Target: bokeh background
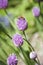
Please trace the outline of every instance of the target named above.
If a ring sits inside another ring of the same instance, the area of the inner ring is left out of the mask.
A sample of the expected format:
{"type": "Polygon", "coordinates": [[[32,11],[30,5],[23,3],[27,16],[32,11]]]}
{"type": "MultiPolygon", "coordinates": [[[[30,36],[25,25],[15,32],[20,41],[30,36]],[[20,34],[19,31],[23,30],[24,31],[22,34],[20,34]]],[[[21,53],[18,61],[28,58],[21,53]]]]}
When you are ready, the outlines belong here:
{"type": "MultiPolygon", "coordinates": [[[[36,51],[38,55],[40,61],[43,65],[43,0],[40,2],[41,13],[39,17],[39,22],[36,17],[33,16],[32,9],[34,6],[38,6],[39,8],[39,4],[38,0],[8,0],[8,7],[5,9],[0,9],[0,65],[5,65],[6,64],[6,60],[9,54],[13,53],[13,52],[17,54],[18,57],[19,52],[18,54],[19,50],[13,45],[13,43],[10,39],[6,34],[6,33],[9,34],[12,38],[12,35],[16,33],[17,31],[17,33],[21,33],[23,36],[23,32],[18,30],[18,29],[16,25],[16,21],[19,16],[21,16],[25,17],[28,23],[28,28],[25,32],[27,38],[30,43],[32,44],[36,51]]],[[[25,51],[29,51],[28,46],[29,45],[25,43],[27,42],[23,42],[26,44],[22,44],[24,45],[22,46],[24,50],[25,51]]],[[[23,65],[21,64],[25,65],[24,64],[20,57],[19,56],[19,60],[18,65],[23,65]]],[[[21,53],[20,54],[22,57],[21,53]]]]}

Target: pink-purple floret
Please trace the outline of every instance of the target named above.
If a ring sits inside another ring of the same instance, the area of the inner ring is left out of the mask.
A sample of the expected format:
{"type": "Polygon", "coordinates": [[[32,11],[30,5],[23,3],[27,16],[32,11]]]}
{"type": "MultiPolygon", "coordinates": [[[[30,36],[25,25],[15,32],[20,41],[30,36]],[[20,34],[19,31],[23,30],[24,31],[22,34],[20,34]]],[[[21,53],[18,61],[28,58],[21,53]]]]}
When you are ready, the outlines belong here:
{"type": "Polygon", "coordinates": [[[35,16],[36,17],[40,15],[40,8],[38,7],[33,7],[32,12],[34,17],[35,16]]]}
{"type": "Polygon", "coordinates": [[[17,21],[17,25],[18,29],[24,31],[27,27],[27,20],[26,22],[25,18],[21,17],[19,17],[17,21]]]}
{"type": "Polygon", "coordinates": [[[6,8],[8,5],[8,0],[0,0],[0,8],[6,8]]]}
{"type": "Polygon", "coordinates": [[[10,65],[17,65],[18,61],[18,60],[15,54],[11,54],[7,59],[7,64],[10,65]]]}
{"type": "Polygon", "coordinates": [[[20,46],[23,44],[23,39],[21,35],[19,34],[15,34],[12,38],[12,40],[15,46],[19,47],[20,46]]]}

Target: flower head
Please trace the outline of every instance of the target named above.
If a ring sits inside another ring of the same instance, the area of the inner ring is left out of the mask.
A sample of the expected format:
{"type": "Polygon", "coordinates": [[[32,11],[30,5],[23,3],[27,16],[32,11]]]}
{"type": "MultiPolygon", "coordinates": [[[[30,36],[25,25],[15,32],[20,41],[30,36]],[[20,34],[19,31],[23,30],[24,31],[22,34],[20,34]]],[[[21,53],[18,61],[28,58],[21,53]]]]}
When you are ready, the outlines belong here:
{"type": "Polygon", "coordinates": [[[0,8],[6,8],[8,4],[8,0],[0,0],[0,8]]]}
{"type": "Polygon", "coordinates": [[[27,27],[27,22],[24,17],[19,17],[17,21],[17,23],[18,29],[24,31],[27,27]]]}
{"type": "Polygon", "coordinates": [[[38,17],[40,14],[40,8],[38,7],[33,7],[32,11],[33,15],[33,16],[38,17]]]}
{"type": "Polygon", "coordinates": [[[35,53],[34,51],[30,53],[30,58],[32,59],[36,59],[37,57],[36,51],[35,53]]]}
{"type": "Polygon", "coordinates": [[[10,54],[10,55],[7,59],[7,64],[10,65],[17,65],[18,60],[15,54],[10,54]]]}
{"type": "Polygon", "coordinates": [[[23,43],[23,39],[21,35],[19,34],[15,34],[12,38],[12,40],[15,45],[16,47],[17,45],[17,47],[22,45],[23,43]]]}

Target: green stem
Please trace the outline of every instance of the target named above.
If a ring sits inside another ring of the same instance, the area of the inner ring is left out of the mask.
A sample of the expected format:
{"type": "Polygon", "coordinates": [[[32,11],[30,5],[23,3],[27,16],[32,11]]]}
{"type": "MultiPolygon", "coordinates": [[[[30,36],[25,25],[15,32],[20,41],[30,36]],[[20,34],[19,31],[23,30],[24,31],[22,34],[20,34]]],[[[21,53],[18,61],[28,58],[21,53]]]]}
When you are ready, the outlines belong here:
{"type": "Polygon", "coordinates": [[[8,33],[4,32],[11,40],[12,38],[8,33]]]}
{"type": "Polygon", "coordinates": [[[38,31],[39,32],[43,30],[43,28],[39,19],[37,18],[35,19],[36,27],[38,31]]]}
{"type": "Polygon", "coordinates": [[[26,38],[22,38],[29,44],[30,48],[32,48],[33,52],[34,50],[34,49],[27,39],[24,31],[23,32],[23,33],[25,37],[26,38]]]}
{"type": "Polygon", "coordinates": [[[37,60],[33,60],[39,65],[41,64],[37,61],[37,60]]]}
{"type": "MultiPolygon", "coordinates": [[[[33,51],[35,51],[33,47],[28,41],[26,37],[24,30],[23,33],[26,39],[22,38],[29,44],[30,48],[32,48],[33,51]]],[[[37,56],[38,63],[36,60],[34,61],[40,65],[40,62],[37,56]]]]}
{"type": "Polygon", "coordinates": [[[1,23],[0,24],[2,28],[3,33],[5,33],[11,40],[12,38],[7,32],[7,31],[1,23]]]}
{"type": "Polygon", "coordinates": [[[40,5],[40,0],[39,0],[38,4],[39,2],[39,7],[40,5]]]}
{"type": "Polygon", "coordinates": [[[39,16],[37,19],[41,26],[43,26],[43,25],[39,19],[39,16]]]}
{"type": "Polygon", "coordinates": [[[30,59],[28,58],[25,52],[22,48],[21,46],[20,49],[24,57],[25,61],[27,65],[31,65],[30,59]]]}
{"type": "Polygon", "coordinates": [[[25,39],[23,38],[29,45],[32,50],[35,51],[31,44],[25,39]]]}
{"type": "Polygon", "coordinates": [[[26,39],[27,39],[26,36],[25,31],[23,31],[23,33],[26,39]]]}
{"type": "Polygon", "coordinates": [[[39,5],[41,11],[40,1],[41,0],[39,0],[38,5],[39,3],[39,5]]]}
{"type": "Polygon", "coordinates": [[[37,56],[38,64],[41,65],[39,60],[37,56]]]}
{"type": "Polygon", "coordinates": [[[8,14],[6,8],[4,11],[7,16],[9,20],[9,21],[14,29],[15,31],[16,29],[16,28],[13,22],[15,21],[11,19],[7,14],[8,14]]]}

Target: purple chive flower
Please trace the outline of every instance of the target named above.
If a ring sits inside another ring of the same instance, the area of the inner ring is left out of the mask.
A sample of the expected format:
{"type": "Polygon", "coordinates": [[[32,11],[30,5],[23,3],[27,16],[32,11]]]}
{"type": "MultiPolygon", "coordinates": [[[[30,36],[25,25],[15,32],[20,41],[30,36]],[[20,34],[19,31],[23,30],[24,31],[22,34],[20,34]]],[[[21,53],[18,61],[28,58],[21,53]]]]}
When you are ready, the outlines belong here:
{"type": "Polygon", "coordinates": [[[40,14],[40,8],[38,7],[33,7],[32,11],[33,15],[33,16],[38,17],[40,14]]]}
{"type": "Polygon", "coordinates": [[[0,0],[0,8],[6,8],[8,4],[8,0],[0,0]]]}
{"type": "Polygon", "coordinates": [[[35,53],[34,51],[30,53],[30,58],[32,59],[36,59],[37,57],[36,51],[35,53]]]}
{"type": "Polygon", "coordinates": [[[20,46],[23,44],[23,39],[21,35],[19,34],[15,34],[12,38],[12,40],[15,46],[19,47],[20,46]]]}
{"type": "Polygon", "coordinates": [[[27,20],[26,22],[25,18],[21,17],[19,17],[17,21],[17,25],[18,29],[24,31],[27,27],[27,20]]]}
{"type": "Polygon", "coordinates": [[[10,65],[17,65],[18,61],[18,60],[15,54],[10,54],[10,55],[7,59],[7,64],[10,65]]]}

